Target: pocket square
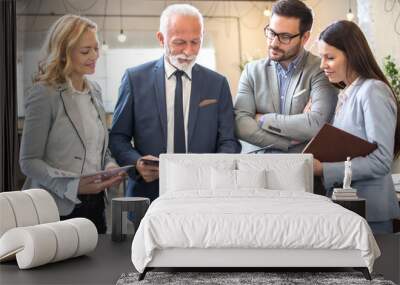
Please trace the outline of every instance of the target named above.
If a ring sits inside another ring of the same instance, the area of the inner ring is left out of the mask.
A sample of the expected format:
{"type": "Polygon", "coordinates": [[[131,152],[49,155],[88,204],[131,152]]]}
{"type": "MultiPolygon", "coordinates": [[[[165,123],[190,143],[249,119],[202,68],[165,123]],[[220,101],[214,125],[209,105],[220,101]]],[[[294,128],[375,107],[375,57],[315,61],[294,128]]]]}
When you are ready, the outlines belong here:
{"type": "Polygon", "coordinates": [[[304,94],[306,94],[304,93],[308,90],[304,89],[300,91],[299,92],[294,94],[293,97],[293,98],[298,97],[304,94]]]}
{"type": "Polygon", "coordinates": [[[214,104],[218,102],[218,100],[214,99],[206,99],[202,100],[199,104],[199,107],[204,107],[209,105],[214,104]]]}

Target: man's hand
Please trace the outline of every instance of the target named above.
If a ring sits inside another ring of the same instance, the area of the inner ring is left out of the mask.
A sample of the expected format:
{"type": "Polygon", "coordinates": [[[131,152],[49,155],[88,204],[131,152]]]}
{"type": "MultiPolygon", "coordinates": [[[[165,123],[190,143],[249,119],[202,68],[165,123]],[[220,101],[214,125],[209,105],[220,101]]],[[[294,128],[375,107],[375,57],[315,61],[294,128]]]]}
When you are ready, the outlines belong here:
{"type": "Polygon", "coordinates": [[[158,158],[151,155],[146,155],[137,161],[136,168],[136,169],[140,175],[141,175],[145,182],[151,182],[157,180],[159,177],[159,168],[158,166],[148,165],[144,163],[141,159],[154,160],[158,160],[158,158]]]}
{"type": "Polygon", "coordinates": [[[319,160],[315,159],[313,161],[313,166],[314,176],[322,176],[323,172],[323,166],[321,162],[319,160]]]}
{"type": "Polygon", "coordinates": [[[260,122],[260,120],[264,114],[258,113],[255,115],[255,119],[258,125],[260,122]]]}
{"type": "Polygon", "coordinates": [[[303,113],[306,113],[311,112],[312,103],[311,98],[311,96],[308,102],[303,110],[303,113]]]}

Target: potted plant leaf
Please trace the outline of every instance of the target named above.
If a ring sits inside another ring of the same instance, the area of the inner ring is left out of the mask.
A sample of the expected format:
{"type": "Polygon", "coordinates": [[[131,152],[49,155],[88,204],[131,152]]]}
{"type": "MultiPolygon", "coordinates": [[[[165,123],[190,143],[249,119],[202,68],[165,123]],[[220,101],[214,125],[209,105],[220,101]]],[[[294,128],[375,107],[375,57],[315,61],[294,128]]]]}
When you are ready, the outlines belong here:
{"type": "MultiPolygon", "coordinates": [[[[384,58],[384,72],[391,86],[395,93],[397,101],[400,102],[400,67],[397,66],[394,60],[394,58],[389,55],[384,58]]],[[[395,173],[400,173],[400,156],[397,156],[394,160],[392,168],[392,172],[395,173]]],[[[400,110],[397,111],[400,112],[400,110]]]]}

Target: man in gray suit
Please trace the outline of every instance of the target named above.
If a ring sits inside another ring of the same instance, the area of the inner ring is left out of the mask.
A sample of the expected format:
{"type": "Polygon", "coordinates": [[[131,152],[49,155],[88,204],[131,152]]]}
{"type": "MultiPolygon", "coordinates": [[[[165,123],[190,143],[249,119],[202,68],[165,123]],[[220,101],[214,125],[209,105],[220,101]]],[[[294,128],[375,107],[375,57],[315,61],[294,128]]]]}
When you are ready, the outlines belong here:
{"type": "Polygon", "coordinates": [[[337,91],[329,82],[320,68],[320,59],[304,49],[305,44],[309,38],[313,19],[311,10],[302,2],[298,0],[279,0],[273,7],[270,22],[264,29],[268,45],[268,58],[252,62],[246,65],[240,79],[235,106],[235,131],[238,138],[258,147],[270,146],[284,152],[301,152],[306,142],[310,140],[315,135],[325,122],[330,121],[336,105],[337,97],[337,91]]]}

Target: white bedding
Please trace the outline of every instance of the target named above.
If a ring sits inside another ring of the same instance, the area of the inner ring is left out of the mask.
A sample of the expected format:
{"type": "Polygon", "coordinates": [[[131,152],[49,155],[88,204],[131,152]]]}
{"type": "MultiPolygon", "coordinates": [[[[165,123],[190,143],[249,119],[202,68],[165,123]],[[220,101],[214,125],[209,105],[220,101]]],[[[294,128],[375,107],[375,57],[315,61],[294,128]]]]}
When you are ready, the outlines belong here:
{"type": "Polygon", "coordinates": [[[209,195],[205,192],[191,191],[167,193],[154,201],[141,222],[132,244],[132,261],[136,269],[141,273],[152,258],[155,249],[175,248],[267,248],[280,249],[284,248],[295,249],[360,249],[360,253],[371,273],[374,261],[381,254],[366,220],[334,203],[325,197],[304,192],[293,191],[274,191],[263,189],[249,189],[239,191],[218,191],[218,198],[214,192],[209,195]]]}

